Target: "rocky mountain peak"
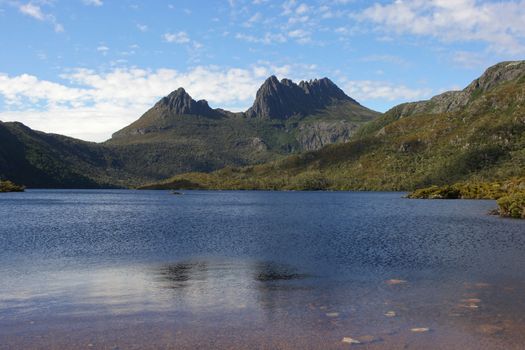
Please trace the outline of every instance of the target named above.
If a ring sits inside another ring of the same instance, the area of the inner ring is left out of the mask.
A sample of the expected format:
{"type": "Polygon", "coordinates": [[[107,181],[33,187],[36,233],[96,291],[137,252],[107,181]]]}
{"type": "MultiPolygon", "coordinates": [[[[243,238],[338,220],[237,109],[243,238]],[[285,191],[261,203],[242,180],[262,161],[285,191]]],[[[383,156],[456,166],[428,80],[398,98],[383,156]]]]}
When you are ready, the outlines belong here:
{"type": "Polygon", "coordinates": [[[208,106],[207,100],[202,100],[196,101],[181,87],[171,93],[167,96],[162,98],[155,106],[154,108],[162,109],[166,109],[170,115],[191,115],[214,116],[218,113],[208,106]]]}
{"type": "Polygon", "coordinates": [[[308,81],[302,81],[298,84],[305,92],[309,96],[317,101],[317,104],[328,104],[332,101],[348,101],[353,102],[357,104],[357,102],[350,97],[345,94],[336,84],[332,82],[329,78],[325,77],[326,78],[312,80],[308,81]]]}
{"type": "Polygon", "coordinates": [[[246,113],[249,117],[256,117],[266,119],[287,119],[293,116],[312,114],[319,110],[327,107],[332,104],[345,101],[353,102],[357,104],[357,102],[348,96],[328,78],[318,79],[307,81],[301,81],[298,85],[289,79],[282,79],[280,82],[276,77],[272,75],[264,82],[257,92],[255,101],[253,105],[246,113]]]}
{"type": "Polygon", "coordinates": [[[464,91],[469,92],[473,92],[477,90],[483,92],[487,91],[502,83],[519,79],[525,75],[525,61],[505,61],[507,62],[502,62],[490,67],[477,79],[472,82],[464,91]]]}

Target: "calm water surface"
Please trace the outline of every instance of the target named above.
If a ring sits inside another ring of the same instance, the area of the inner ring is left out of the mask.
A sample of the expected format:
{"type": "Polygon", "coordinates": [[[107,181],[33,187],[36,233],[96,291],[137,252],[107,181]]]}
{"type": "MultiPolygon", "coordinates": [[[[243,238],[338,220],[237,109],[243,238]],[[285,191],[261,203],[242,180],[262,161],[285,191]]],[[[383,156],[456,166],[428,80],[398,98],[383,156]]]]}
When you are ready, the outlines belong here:
{"type": "Polygon", "coordinates": [[[233,192],[188,191],[180,197],[167,192],[114,190],[100,191],[31,190],[25,193],[0,195],[0,349],[70,349],[218,348],[269,349],[306,348],[333,349],[524,349],[525,341],[525,222],[486,215],[496,204],[492,201],[431,201],[403,199],[401,193],[233,192]],[[346,344],[342,338],[353,338],[362,344],[346,344]]]}

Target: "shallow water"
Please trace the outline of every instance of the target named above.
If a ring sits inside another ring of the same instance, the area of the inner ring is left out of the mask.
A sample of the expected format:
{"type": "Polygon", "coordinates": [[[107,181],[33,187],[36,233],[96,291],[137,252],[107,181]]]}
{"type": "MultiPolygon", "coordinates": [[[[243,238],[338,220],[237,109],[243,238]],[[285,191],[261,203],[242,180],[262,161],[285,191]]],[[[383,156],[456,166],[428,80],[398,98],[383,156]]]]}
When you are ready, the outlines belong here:
{"type": "Polygon", "coordinates": [[[486,213],[496,205],[493,201],[431,201],[403,199],[400,193],[290,192],[218,192],[188,191],[181,197],[166,192],[113,190],[103,191],[34,190],[0,197],[0,348],[100,348],[104,349],[183,348],[347,348],[357,346],[374,349],[523,349],[525,340],[525,222],[490,216],[486,213]],[[361,341],[360,345],[341,342],[345,336],[361,341]],[[412,328],[429,328],[429,332],[412,332],[412,328]]]}

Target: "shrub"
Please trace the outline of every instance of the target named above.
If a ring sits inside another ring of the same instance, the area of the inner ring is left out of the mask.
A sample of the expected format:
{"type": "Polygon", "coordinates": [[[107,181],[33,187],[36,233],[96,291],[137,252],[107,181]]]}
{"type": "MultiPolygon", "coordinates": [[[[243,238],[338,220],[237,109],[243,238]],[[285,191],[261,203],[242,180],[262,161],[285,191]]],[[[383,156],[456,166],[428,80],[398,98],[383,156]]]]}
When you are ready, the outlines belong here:
{"type": "Polygon", "coordinates": [[[23,192],[25,189],[25,187],[17,185],[10,181],[0,181],[0,192],[23,192]]]}
{"type": "Polygon", "coordinates": [[[518,193],[511,194],[507,196],[501,197],[498,201],[499,211],[500,215],[508,217],[517,218],[525,218],[525,192],[516,192],[518,193]]]}

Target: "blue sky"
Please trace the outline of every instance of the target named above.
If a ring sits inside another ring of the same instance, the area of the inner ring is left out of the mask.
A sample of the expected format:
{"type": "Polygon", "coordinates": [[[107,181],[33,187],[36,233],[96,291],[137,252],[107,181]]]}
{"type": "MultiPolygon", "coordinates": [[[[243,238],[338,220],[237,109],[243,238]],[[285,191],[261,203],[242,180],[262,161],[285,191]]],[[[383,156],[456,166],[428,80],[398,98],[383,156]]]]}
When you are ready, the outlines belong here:
{"type": "Polygon", "coordinates": [[[0,121],[18,120],[35,129],[63,134],[87,140],[101,141],[136,119],[161,97],[182,85],[195,98],[208,100],[210,105],[238,111],[249,107],[260,84],[271,74],[296,80],[329,77],[351,96],[370,108],[383,111],[401,102],[423,99],[446,90],[462,88],[491,65],[500,61],[522,59],[525,53],[525,1],[423,0],[368,1],[348,0],[273,1],[269,0],[164,1],[112,0],[0,0],[0,121]]]}

